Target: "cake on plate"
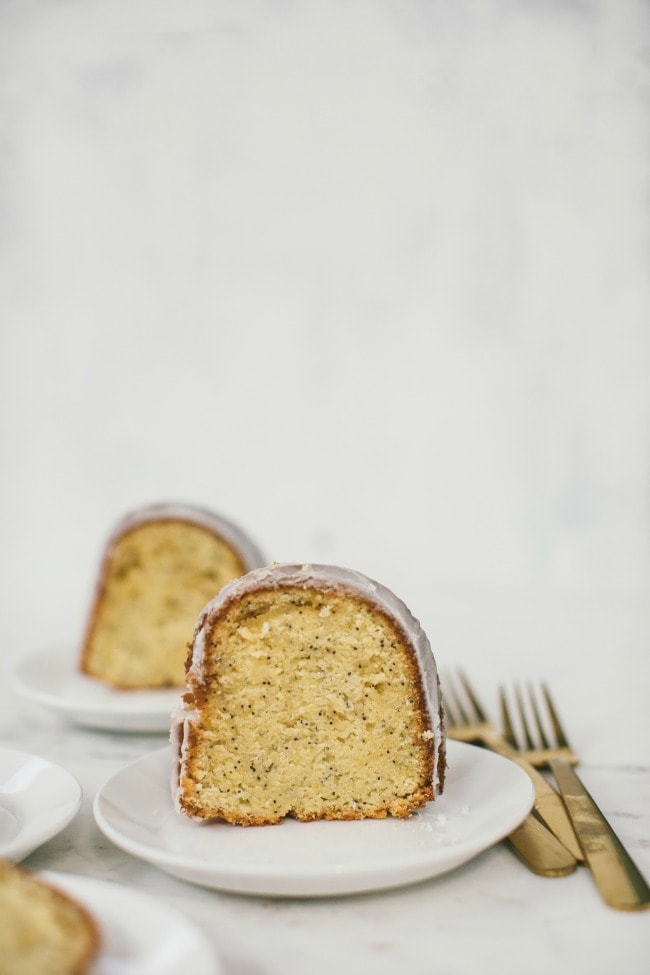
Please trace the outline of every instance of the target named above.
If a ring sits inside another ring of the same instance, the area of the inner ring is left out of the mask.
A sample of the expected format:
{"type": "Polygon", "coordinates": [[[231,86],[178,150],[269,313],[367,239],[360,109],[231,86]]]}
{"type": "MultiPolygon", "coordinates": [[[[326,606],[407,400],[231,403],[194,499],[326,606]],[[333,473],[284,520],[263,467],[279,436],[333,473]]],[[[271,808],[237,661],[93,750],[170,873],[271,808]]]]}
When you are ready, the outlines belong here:
{"type": "Polygon", "coordinates": [[[108,539],[101,562],[98,579],[81,648],[79,667],[82,673],[120,689],[179,687],[184,685],[187,642],[201,608],[228,582],[263,564],[264,560],[255,542],[228,520],[214,513],[187,504],[156,504],[136,510],[119,521],[108,539]]]}
{"type": "Polygon", "coordinates": [[[0,972],[4,975],[83,975],[91,970],[91,966],[99,951],[101,939],[99,927],[91,913],[68,894],[34,873],[3,859],[0,864],[0,972]]]}
{"type": "Polygon", "coordinates": [[[177,810],[193,820],[219,819],[242,825],[274,824],[289,816],[301,820],[406,817],[442,793],[445,771],[445,735],[437,669],[429,640],[407,606],[387,588],[356,571],[327,565],[276,564],[253,571],[224,587],[199,615],[187,661],[187,688],[182,704],[172,717],[172,787],[177,810]]]}

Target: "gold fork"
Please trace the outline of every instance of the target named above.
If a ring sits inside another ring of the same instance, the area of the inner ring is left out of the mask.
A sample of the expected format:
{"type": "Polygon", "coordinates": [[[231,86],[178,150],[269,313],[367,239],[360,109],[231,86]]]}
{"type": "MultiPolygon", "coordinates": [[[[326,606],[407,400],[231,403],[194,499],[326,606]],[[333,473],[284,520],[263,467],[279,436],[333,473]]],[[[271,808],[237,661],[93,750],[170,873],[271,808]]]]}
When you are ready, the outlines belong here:
{"type": "MultiPolygon", "coordinates": [[[[459,680],[471,705],[470,709],[447,682],[442,690],[447,720],[447,730],[450,737],[460,741],[479,742],[494,751],[514,761],[528,773],[535,787],[535,797],[534,808],[538,811],[542,806],[548,814],[549,804],[546,793],[552,793],[560,805],[561,818],[567,819],[559,798],[539,772],[531,766],[510,746],[487,720],[483,711],[465,676],[460,674],[459,680]]],[[[577,858],[541,820],[530,813],[518,828],[507,837],[508,841],[533,872],[546,876],[565,876],[576,868],[577,858]]],[[[571,831],[570,839],[577,848],[575,837],[571,831]]]]}
{"type": "Polygon", "coordinates": [[[519,747],[531,763],[549,768],[554,776],[594,879],[603,898],[610,907],[621,910],[638,910],[650,907],[650,888],[602,813],[572,767],[578,763],[578,758],[570,745],[547,687],[542,684],[540,688],[553,736],[552,741],[546,733],[535,695],[529,687],[528,702],[535,728],[532,734],[521,692],[517,688],[514,693],[523,739],[523,745],[518,742],[504,689],[499,690],[505,738],[515,747],[519,747]]]}

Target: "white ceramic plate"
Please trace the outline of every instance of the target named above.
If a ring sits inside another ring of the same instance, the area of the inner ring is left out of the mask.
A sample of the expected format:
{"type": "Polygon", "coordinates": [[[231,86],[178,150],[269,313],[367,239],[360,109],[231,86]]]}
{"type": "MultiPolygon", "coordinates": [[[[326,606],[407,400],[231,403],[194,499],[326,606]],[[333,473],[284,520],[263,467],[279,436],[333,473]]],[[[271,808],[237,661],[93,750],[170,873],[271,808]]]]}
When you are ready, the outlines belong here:
{"type": "Polygon", "coordinates": [[[440,875],[464,863],[511,832],[529,812],[534,798],[531,780],[517,765],[491,752],[470,745],[448,741],[448,777],[444,795],[407,820],[398,819],[301,823],[288,819],[278,826],[240,827],[222,823],[195,823],[175,812],[170,787],[171,749],[158,750],[121,770],[103,785],[94,802],[94,816],[99,827],[116,846],[182,879],[202,886],[249,894],[273,896],[329,896],[396,887],[440,875]]]}
{"type": "Polygon", "coordinates": [[[110,882],[74,875],[44,871],[40,874],[45,880],[70,894],[93,914],[101,930],[102,946],[91,975],[176,975],[184,971],[197,975],[218,975],[220,968],[211,946],[203,934],[181,914],[168,905],[141,892],[110,882]]]}
{"type": "Polygon", "coordinates": [[[82,791],[78,782],[69,772],[45,759],[21,751],[0,747],[0,857],[19,862],[39,846],[64,829],[78,812],[81,803],[82,791]]]}
{"type": "Polygon", "coordinates": [[[77,661],[66,652],[47,651],[29,657],[19,665],[14,675],[15,685],[26,696],[84,726],[107,730],[168,733],[170,728],[170,714],[177,705],[182,692],[178,689],[119,691],[80,673],[77,668],[77,661]]]}

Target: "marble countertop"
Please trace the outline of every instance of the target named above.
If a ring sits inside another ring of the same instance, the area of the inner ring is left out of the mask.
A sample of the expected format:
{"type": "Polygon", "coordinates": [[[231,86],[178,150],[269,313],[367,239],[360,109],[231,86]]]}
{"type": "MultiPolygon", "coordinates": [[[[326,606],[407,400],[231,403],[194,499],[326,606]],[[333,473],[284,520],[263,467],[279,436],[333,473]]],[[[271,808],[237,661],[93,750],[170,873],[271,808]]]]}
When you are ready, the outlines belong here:
{"type": "MultiPolygon", "coordinates": [[[[318,899],[274,899],[208,890],[177,879],[114,847],[96,826],[92,811],[93,799],[105,781],[126,764],[165,745],[167,736],[98,731],[76,726],[41,706],[14,695],[7,671],[0,687],[0,741],[55,761],[73,773],[83,786],[83,803],[76,820],[26,859],[27,866],[107,879],[152,894],[185,913],[206,933],[226,975],[297,975],[302,972],[385,973],[408,970],[417,975],[441,972],[445,975],[508,975],[523,971],[535,975],[552,970],[562,975],[585,969],[594,975],[623,969],[628,975],[643,975],[650,936],[650,913],[620,913],[605,907],[585,867],[562,879],[535,877],[504,843],[493,846],[456,870],[424,882],[384,892],[318,899]]],[[[561,652],[545,668],[581,757],[583,779],[646,877],[650,876],[650,848],[647,829],[650,798],[647,709],[639,689],[629,678],[629,669],[648,636],[643,606],[609,612],[605,628],[603,610],[594,603],[591,613],[582,605],[580,641],[597,649],[599,631],[626,633],[637,623],[637,641],[628,640],[611,673],[583,682],[579,673],[560,685],[561,652]],[[632,703],[626,715],[624,697],[632,703]]],[[[520,672],[514,647],[502,670],[482,670],[472,650],[478,631],[488,631],[495,606],[492,600],[490,614],[474,604],[474,633],[454,661],[476,675],[476,687],[492,711],[497,681],[520,672]]],[[[549,635],[556,626],[569,631],[575,624],[565,606],[554,611],[546,604],[549,635]]],[[[636,673],[647,683],[647,667],[636,673]]]]}
{"type": "Polygon", "coordinates": [[[450,874],[401,890],[343,898],[281,901],[201,890],[119,851],[97,830],[90,807],[103,782],[123,765],[163,745],[165,736],[90,731],[15,696],[9,674],[31,652],[77,647],[104,539],[123,513],[156,501],[188,501],[220,512],[252,534],[270,561],[328,562],[359,570],[391,587],[424,624],[442,671],[463,666],[492,710],[499,681],[547,678],[580,754],[582,776],[646,875],[650,877],[650,723],[649,370],[648,205],[649,10],[644,0],[305,0],[5,0],[0,6],[0,368],[2,372],[0,535],[3,581],[0,621],[0,743],[51,758],[79,778],[85,797],[75,822],[27,858],[28,866],[105,878],[154,894],[187,914],[205,931],[227,975],[515,975],[645,974],[650,953],[650,914],[622,915],[604,907],[585,869],[557,881],[532,876],[501,843],[450,874]]]}

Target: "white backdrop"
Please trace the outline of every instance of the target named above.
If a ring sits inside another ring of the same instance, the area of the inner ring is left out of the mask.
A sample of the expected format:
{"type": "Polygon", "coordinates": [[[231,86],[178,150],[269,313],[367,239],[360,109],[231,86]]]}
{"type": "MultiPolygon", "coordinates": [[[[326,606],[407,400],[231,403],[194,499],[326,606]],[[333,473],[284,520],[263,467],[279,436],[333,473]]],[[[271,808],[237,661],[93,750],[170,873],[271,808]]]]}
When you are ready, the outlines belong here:
{"type": "MultiPolygon", "coordinates": [[[[2,338],[2,654],[5,660],[43,645],[76,643],[105,535],[124,511],[157,500],[185,500],[212,507],[251,531],[270,559],[338,562],[364,571],[394,588],[429,629],[441,665],[468,664],[478,676],[569,672],[587,661],[598,710],[616,689],[621,667],[637,674],[640,710],[650,688],[648,655],[650,358],[648,256],[650,37],[647,5],[637,0],[430,2],[135,2],[5,2],[0,5],[0,323],[2,338]]],[[[591,732],[604,744],[597,714],[591,732]]]]}

